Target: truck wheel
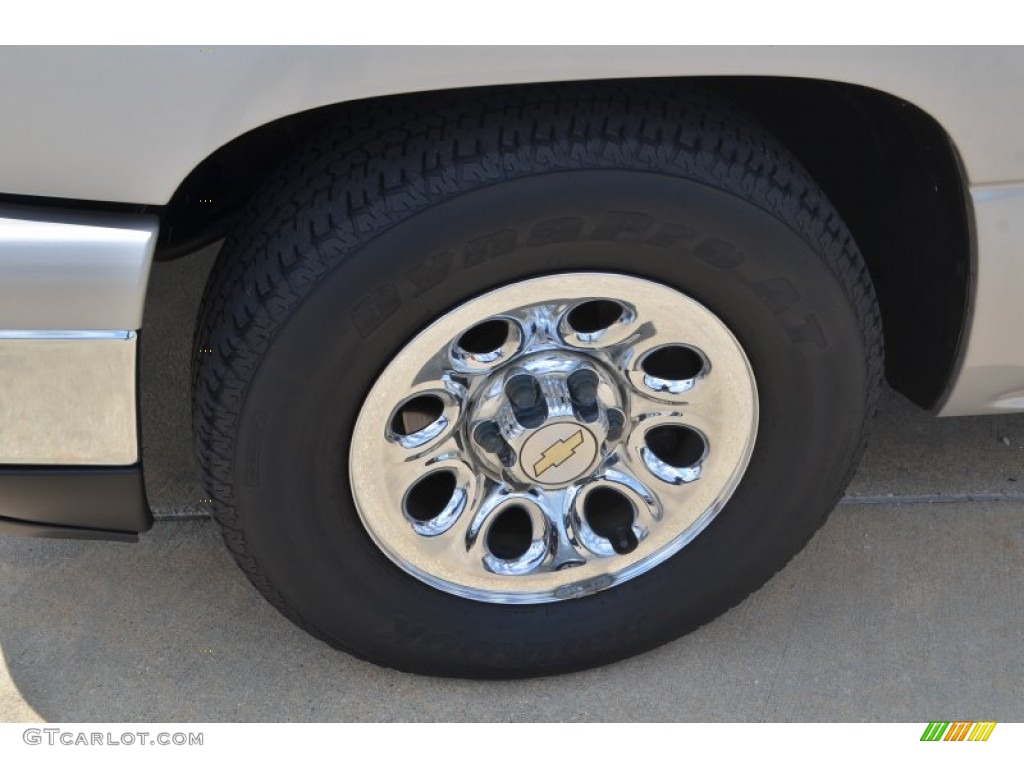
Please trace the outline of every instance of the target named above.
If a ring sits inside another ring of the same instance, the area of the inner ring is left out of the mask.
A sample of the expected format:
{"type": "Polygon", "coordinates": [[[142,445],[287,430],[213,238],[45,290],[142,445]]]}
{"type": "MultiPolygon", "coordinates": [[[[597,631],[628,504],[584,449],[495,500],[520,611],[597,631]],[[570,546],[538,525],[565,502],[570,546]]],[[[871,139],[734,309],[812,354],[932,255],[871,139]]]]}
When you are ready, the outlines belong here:
{"type": "Polygon", "coordinates": [[[761,585],[802,547],[837,503],[863,447],[881,373],[880,321],[867,269],[837,213],[791,156],[750,119],[703,91],[666,85],[595,85],[425,97],[367,106],[302,147],[263,188],[217,260],[198,324],[194,373],[194,432],[204,478],[227,544],[252,582],[289,618],[338,648],[380,664],[421,673],[473,677],[524,677],[565,672],[603,664],[655,647],[716,617],[761,585]]]}

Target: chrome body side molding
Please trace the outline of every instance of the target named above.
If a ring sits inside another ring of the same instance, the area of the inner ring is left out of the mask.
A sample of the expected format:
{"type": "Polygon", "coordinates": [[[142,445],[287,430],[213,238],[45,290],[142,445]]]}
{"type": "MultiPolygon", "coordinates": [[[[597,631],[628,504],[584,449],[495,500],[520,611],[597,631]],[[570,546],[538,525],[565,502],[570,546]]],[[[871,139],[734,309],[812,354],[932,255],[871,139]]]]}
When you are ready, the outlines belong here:
{"type": "Polygon", "coordinates": [[[159,224],[155,216],[65,211],[19,206],[0,206],[0,465],[127,466],[139,461],[139,442],[136,395],[137,330],[142,325],[143,302],[159,224]]]}
{"type": "Polygon", "coordinates": [[[139,457],[135,380],[137,335],[133,332],[115,332],[82,334],[46,332],[7,332],[0,333],[0,464],[124,466],[135,463],[139,457]]]}

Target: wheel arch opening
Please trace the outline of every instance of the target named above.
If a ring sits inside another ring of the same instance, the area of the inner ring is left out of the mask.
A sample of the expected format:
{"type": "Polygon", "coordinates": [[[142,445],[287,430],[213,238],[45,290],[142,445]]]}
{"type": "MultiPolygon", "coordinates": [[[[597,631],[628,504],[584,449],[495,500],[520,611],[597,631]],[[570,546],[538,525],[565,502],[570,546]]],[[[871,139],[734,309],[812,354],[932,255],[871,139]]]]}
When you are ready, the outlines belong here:
{"type": "MultiPolygon", "coordinates": [[[[679,78],[700,85],[735,103],[774,134],[802,163],[846,221],[867,262],[880,304],[885,334],[886,378],[893,388],[923,408],[939,410],[955,376],[968,319],[974,264],[966,179],[953,142],[934,118],[903,99],[866,87],[829,81],[782,77],[729,77],[679,78]]],[[[157,260],[169,260],[192,252],[225,236],[252,194],[283,156],[329,123],[345,119],[374,103],[410,101],[425,104],[432,94],[407,94],[336,104],[281,118],[241,135],[211,154],[186,177],[163,210],[157,260]]],[[[544,88],[548,85],[510,85],[500,90],[544,88]]]]}
{"type": "Polygon", "coordinates": [[[834,82],[783,78],[725,78],[709,80],[709,84],[758,120],[798,158],[844,218],[868,265],[881,309],[885,336],[886,377],[890,386],[924,409],[939,410],[956,375],[969,314],[974,272],[974,253],[966,175],[952,140],[935,119],[909,102],[873,89],[834,82]]]}

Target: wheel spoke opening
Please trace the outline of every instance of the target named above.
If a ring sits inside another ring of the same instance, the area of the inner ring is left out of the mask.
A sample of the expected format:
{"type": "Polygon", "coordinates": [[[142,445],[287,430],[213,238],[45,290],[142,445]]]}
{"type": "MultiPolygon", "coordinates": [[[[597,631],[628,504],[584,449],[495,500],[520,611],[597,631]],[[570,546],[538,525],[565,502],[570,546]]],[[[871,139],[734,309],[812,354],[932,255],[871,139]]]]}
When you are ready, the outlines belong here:
{"type": "Polygon", "coordinates": [[[533,524],[530,514],[523,506],[513,505],[502,509],[487,531],[486,541],[487,550],[496,558],[506,561],[514,561],[520,559],[528,552],[533,541],[533,524]]]}
{"type": "Polygon", "coordinates": [[[477,324],[464,333],[458,341],[458,347],[468,353],[477,356],[486,356],[498,352],[509,338],[510,328],[507,321],[495,319],[477,324]]]}
{"type": "Polygon", "coordinates": [[[648,430],[644,436],[644,443],[641,452],[645,465],[658,478],[673,484],[691,482],[699,478],[702,464],[708,450],[707,441],[701,433],[691,427],[673,424],[663,424],[648,430]]]}
{"type": "Polygon", "coordinates": [[[496,317],[481,322],[471,327],[455,340],[450,349],[450,356],[455,367],[468,372],[485,372],[503,363],[515,355],[523,344],[523,333],[518,323],[507,318],[496,317]]]}
{"type": "Polygon", "coordinates": [[[430,474],[418,481],[409,491],[406,497],[404,506],[407,514],[414,520],[421,522],[427,522],[434,519],[445,509],[452,498],[456,489],[456,478],[454,473],[450,471],[438,471],[430,474]]]}
{"type": "Polygon", "coordinates": [[[591,348],[617,344],[628,334],[636,317],[634,308],[624,302],[603,298],[585,300],[572,306],[562,317],[559,323],[559,335],[564,343],[576,347],[591,348]]]}
{"type": "Polygon", "coordinates": [[[618,302],[602,299],[583,302],[572,309],[567,316],[567,321],[570,328],[579,334],[595,334],[609,328],[622,318],[625,313],[625,308],[618,302]]]}
{"type": "Polygon", "coordinates": [[[447,531],[459,517],[465,505],[466,493],[464,489],[459,487],[455,472],[448,470],[439,470],[428,474],[414,483],[407,492],[403,501],[403,511],[412,524],[415,531],[421,535],[433,536],[447,531]]]}
{"type": "Polygon", "coordinates": [[[635,513],[632,503],[624,495],[609,487],[598,487],[587,493],[583,503],[583,509],[586,522],[595,533],[608,540],[617,554],[627,554],[635,549],[638,544],[638,540],[633,528],[635,513]]]}
{"type": "Polygon", "coordinates": [[[695,349],[686,345],[674,344],[657,348],[646,354],[640,361],[640,367],[644,374],[643,382],[646,387],[656,392],[666,392],[672,394],[679,394],[691,390],[699,378],[706,375],[709,366],[705,356],[695,349]]]}
{"type": "Polygon", "coordinates": [[[444,410],[444,402],[436,395],[427,394],[414,397],[406,401],[396,408],[391,420],[391,430],[397,435],[403,437],[409,437],[424,431],[440,419],[444,410]]]}

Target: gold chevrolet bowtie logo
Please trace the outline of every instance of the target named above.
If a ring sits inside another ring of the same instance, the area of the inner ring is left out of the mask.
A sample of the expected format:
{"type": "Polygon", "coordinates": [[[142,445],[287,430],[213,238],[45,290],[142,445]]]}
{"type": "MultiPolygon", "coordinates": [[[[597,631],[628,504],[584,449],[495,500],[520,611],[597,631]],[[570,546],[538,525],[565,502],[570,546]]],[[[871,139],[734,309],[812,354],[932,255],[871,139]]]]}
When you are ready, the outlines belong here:
{"type": "Polygon", "coordinates": [[[533,465],[534,475],[538,477],[551,468],[559,466],[573,456],[578,448],[584,444],[584,438],[582,428],[569,437],[563,440],[558,440],[542,452],[540,460],[533,465]]]}

